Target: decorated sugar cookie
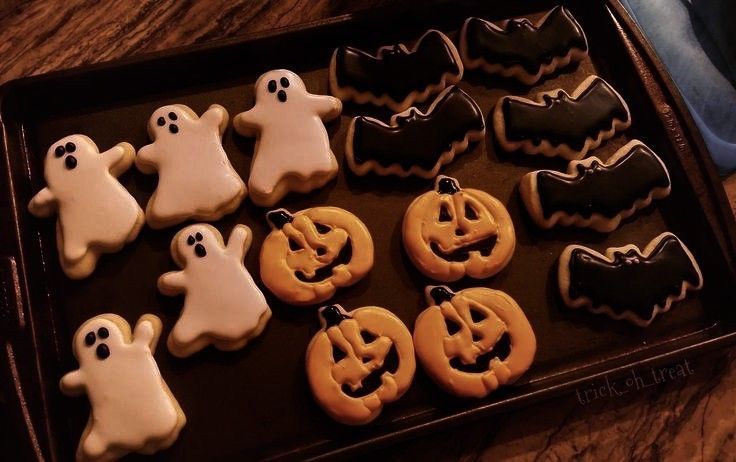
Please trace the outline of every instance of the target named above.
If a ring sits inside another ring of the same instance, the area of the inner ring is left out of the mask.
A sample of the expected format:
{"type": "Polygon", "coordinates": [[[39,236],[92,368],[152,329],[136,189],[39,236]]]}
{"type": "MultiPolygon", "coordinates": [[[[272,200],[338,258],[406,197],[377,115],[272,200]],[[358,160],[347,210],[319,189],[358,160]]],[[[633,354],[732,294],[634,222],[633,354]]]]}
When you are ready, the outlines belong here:
{"type": "Polygon", "coordinates": [[[571,245],[565,248],[559,259],[558,273],[559,291],[566,305],[571,308],[585,307],[593,313],[602,313],[614,319],[623,319],[642,327],[649,325],[658,314],[669,311],[673,303],[684,299],[689,291],[699,290],[703,284],[703,277],[699,266],[692,253],[678,237],[671,233],[665,232],[656,237],[642,251],[635,245],[607,248],[604,254],[580,245],[571,245]]]}
{"type": "Polygon", "coordinates": [[[416,267],[426,276],[440,281],[451,282],[467,276],[477,279],[490,277],[502,270],[512,258],[516,242],[513,224],[507,210],[501,202],[486,192],[475,189],[461,189],[456,179],[440,175],[436,180],[434,190],[421,195],[410,204],[405,213],[402,230],[403,243],[408,255],[416,267]]]}
{"type": "Polygon", "coordinates": [[[330,417],[339,422],[350,425],[366,424],[378,417],[384,405],[397,400],[406,392],[412,382],[416,366],[411,334],[401,320],[388,310],[376,306],[362,307],[347,313],[339,304],[320,308],[319,315],[323,327],[313,338],[307,348],[306,361],[306,372],[312,392],[317,402],[330,417]]]}
{"type": "Polygon", "coordinates": [[[532,365],[536,351],[536,339],[532,328],[523,311],[509,295],[500,291],[481,287],[465,289],[454,294],[447,286],[427,286],[426,291],[428,306],[416,319],[413,337],[417,355],[425,371],[437,384],[451,394],[462,397],[482,398],[504,385],[512,384],[532,365]]]}
{"type": "Polygon", "coordinates": [[[353,285],[365,276],[372,267],[374,259],[373,241],[367,228],[355,215],[343,209],[335,207],[315,207],[292,214],[283,208],[266,213],[272,230],[263,243],[260,256],[260,269],[262,282],[280,299],[293,305],[306,305],[320,303],[332,297],[338,288],[353,285]]]}
{"type": "Polygon", "coordinates": [[[189,356],[210,344],[221,350],[228,351],[240,349],[251,339],[259,335],[265,327],[271,316],[271,311],[263,295],[245,267],[243,261],[252,241],[251,229],[244,225],[237,225],[233,230],[226,245],[218,230],[208,224],[196,224],[184,228],[175,235],[171,244],[172,257],[183,270],[166,273],[159,278],[158,285],[160,292],[170,296],[184,294],[184,307],[168,338],[167,345],[172,354],[179,357],[189,356]]]}
{"type": "Polygon", "coordinates": [[[136,167],[144,173],[158,172],[158,185],[146,207],[146,220],[152,228],[163,228],[188,220],[215,221],[235,210],[246,196],[247,190],[242,180],[233,168],[222,146],[222,137],[228,122],[228,113],[222,106],[213,105],[199,118],[191,108],[181,104],[162,106],[153,112],[148,124],[148,131],[153,143],[145,146],[139,150],[136,159],[136,167]]]}
{"type": "Polygon", "coordinates": [[[258,137],[248,182],[252,201],[259,206],[272,207],[290,191],[305,193],[323,186],[337,175],[338,165],[330,146],[329,138],[323,122],[337,118],[342,110],[342,104],[337,98],[309,93],[300,77],[289,70],[271,70],[260,76],[255,85],[255,107],[234,117],[234,129],[243,136],[258,137]]]}
{"type": "Polygon", "coordinates": [[[135,159],[135,151],[129,143],[121,143],[100,154],[96,144],[86,136],[76,134],[63,138],[51,146],[47,152],[44,164],[44,176],[48,185],[31,199],[28,208],[33,215],[44,218],[58,213],[56,232],[57,244],[61,266],[67,276],[74,279],[85,278],[93,272],[100,254],[119,251],[124,244],[133,241],[137,236],[144,222],[144,214],[135,200],[116,178],[129,169],[135,159]]]}
{"type": "Polygon", "coordinates": [[[74,335],[73,351],[80,368],[63,376],[60,382],[61,391],[70,396],[87,394],[91,407],[89,419],[81,437],[76,456],[77,461],[101,461],[116,460],[132,452],[151,454],[172,445],[186,422],[186,418],[162,377],[153,356],[162,327],[159,318],[149,314],[141,317],[132,333],[129,324],[122,318],[114,314],[102,314],[85,322],[74,335]]]}

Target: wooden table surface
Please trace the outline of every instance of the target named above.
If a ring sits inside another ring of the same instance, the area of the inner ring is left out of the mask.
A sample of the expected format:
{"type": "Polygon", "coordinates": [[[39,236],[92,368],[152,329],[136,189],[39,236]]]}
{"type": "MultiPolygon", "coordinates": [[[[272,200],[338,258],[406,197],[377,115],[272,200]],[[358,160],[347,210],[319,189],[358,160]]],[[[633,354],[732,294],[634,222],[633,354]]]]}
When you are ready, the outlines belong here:
{"type": "MultiPolygon", "coordinates": [[[[620,397],[592,399],[592,391],[584,389],[555,401],[469,424],[433,436],[410,441],[378,451],[376,455],[388,459],[422,458],[451,460],[500,459],[529,460],[627,460],[654,459],[719,461],[736,459],[736,348],[703,358],[682,358],[686,374],[620,397]]],[[[65,0],[0,0],[0,83],[14,78],[244,34],[331,16],[389,3],[396,0],[323,0],[183,1],[125,0],[121,1],[65,0]]],[[[736,177],[724,181],[736,209],[736,177]]]]}

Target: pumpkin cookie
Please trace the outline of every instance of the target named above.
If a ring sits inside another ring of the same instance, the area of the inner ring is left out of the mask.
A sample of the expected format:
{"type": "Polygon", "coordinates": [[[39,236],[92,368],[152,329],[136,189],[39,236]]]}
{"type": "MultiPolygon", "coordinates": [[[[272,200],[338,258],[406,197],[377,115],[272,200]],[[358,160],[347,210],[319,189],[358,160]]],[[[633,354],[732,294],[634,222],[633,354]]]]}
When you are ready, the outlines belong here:
{"type": "Polygon", "coordinates": [[[448,392],[456,396],[479,398],[486,396],[501,386],[514,383],[532,364],[536,350],[536,338],[529,322],[519,305],[506,293],[486,288],[470,288],[454,293],[446,286],[428,286],[425,291],[429,306],[416,319],[413,337],[417,355],[424,369],[436,383],[448,392]]]}
{"type": "Polygon", "coordinates": [[[338,288],[353,285],[365,276],[373,266],[374,256],[373,242],[370,234],[363,222],[350,212],[336,207],[315,207],[292,214],[283,208],[268,212],[266,217],[272,229],[262,245],[260,257],[260,267],[262,282],[280,299],[293,305],[308,305],[322,302],[332,297],[338,288]]]}
{"type": "Polygon", "coordinates": [[[434,190],[421,195],[410,204],[404,216],[402,233],[404,245],[408,255],[416,267],[428,277],[445,282],[455,281],[467,275],[477,279],[487,278],[501,271],[512,258],[515,246],[515,234],[511,218],[503,204],[488,193],[475,189],[461,189],[456,179],[440,175],[436,180],[434,190]]]}
{"type": "Polygon", "coordinates": [[[377,417],[385,404],[398,400],[411,385],[416,367],[411,334],[401,320],[388,310],[373,306],[358,308],[349,313],[337,304],[320,308],[319,315],[323,327],[311,340],[306,352],[306,372],[312,392],[317,402],[329,416],[341,423],[352,425],[366,424],[377,417]]]}

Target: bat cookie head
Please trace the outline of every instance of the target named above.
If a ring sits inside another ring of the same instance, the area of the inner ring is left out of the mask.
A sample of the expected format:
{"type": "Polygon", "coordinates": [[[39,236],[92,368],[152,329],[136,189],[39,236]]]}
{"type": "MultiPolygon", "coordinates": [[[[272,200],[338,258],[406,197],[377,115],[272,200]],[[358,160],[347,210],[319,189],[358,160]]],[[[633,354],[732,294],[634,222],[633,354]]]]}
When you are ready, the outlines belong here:
{"type": "Polygon", "coordinates": [[[319,303],[328,299],[334,294],[337,288],[352,285],[362,278],[373,266],[373,243],[368,229],[356,216],[345,210],[335,207],[316,207],[292,214],[283,208],[268,213],[267,218],[272,228],[262,247],[260,259],[261,263],[261,276],[264,283],[276,296],[289,303],[303,305],[319,303]]]}
{"type": "Polygon", "coordinates": [[[194,224],[180,230],[173,239],[171,245],[171,252],[176,263],[182,268],[191,265],[195,265],[204,261],[215,252],[221,252],[225,246],[221,235],[213,226],[205,224],[194,224]]]}
{"type": "Polygon", "coordinates": [[[270,71],[260,76],[256,84],[256,100],[259,105],[263,104],[272,107],[286,106],[284,104],[307,93],[305,85],[299,76],[293,72],[283,69],[279,69],[270,71]]]}
{"type": "Polygon", "coordinates": [[[75,134],[65,137],[53,144],[48,150],[45,158],[44,169],[44,174],[48,184],[52,187],[63,186],[67,180],[89,172],[96,172],[100,166],[106,167],[100,155],[97,145],[87,136],[75,134]]]}
{"type": "Polygon", "coordinates": [[[148,131],[151,138],[155,140],[167,136],[176,136],[197,118],[196,114],[192,110],[186,106],[177,104],[160,107],[149,118],[148,131]]]}
{"type": "Polygon", "coordinates": [[[466,275],[478,279],[489,277],[503,269],[512,257],[515,246],[515,235],[511,218],[503,204],[491,195],[477,189],[462,189],[454,178],[438,176],[434,190],[420,196],[408,207],[404,219],[402,232],[404,245],[409,256],[417,268],[428,277],[445,282],[455,281],[466,275]]]}
{"type": "Polygon", "coordinates": [[[74,354],[82,367],[86,364],[92,364],[96,362],[105,361],[114,356],[115,352],[128,343],[125,338],[130,336],[130,331],[124,332],[120,326],[127,326],[127,323],[121,318],[117,319],[116,315],[107,314],[92,318],[83,324],[75,333],[73,346],[74,354]]]}

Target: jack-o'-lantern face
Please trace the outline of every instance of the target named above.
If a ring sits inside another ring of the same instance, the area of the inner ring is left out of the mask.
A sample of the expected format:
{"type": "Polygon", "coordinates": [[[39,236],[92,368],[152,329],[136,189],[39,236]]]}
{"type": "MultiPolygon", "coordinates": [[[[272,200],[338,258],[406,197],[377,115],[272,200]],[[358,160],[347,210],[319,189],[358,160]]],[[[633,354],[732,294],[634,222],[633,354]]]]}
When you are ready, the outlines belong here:
{"type": "Polygon", "coordinates": [[[260,268],[262,281],[278,298],[290,304],[305,305],[320,303],[333,296],[337,288],[352,285],[366,275],[373,265],[373,243],[368,229],[355,215],[336,207],[315,207],[292,214],[284,209],[275,210],[267,213],[267,218],[273,230],[265,239],[260,256],[260,268]]]}
{"type": "Polygon", "coordinates": [[[306,367],[309,383],[316,400],[326,413],[339,422],[352,425],[365,424],[376,418],[385,404],[399,399],[409,387],[413,379],[416,366],[411,335],[405,325],[391,312],[379,307],[363,307],[348,313],[337,304],[320,309],[322,328],[314,337],[307,348],[306,367]]]}
{"type": "Polygon", "coordinates": [[[402,234],[407,253],[417,268],[428,277],[445,282],[456,281],[466,275],[478,279],[490,277],[505,267],[512,257],[515,246],[515,235],[512,221],[504,205],[491,195],[477,189],[461,189],[454,178],[439,176],[436,181],[435,189],[420,196],[408,207],[404,218],[402,234]]]}
{"type": "Polygon", "coordinates": [[[445,286],[428,286],[426,292],[429,305],[417,318],[413,336],[415,347],[421,364],[434,381],[448,392],[461,397],[484,397],[501,386],[513,383],[530,367],[536,353],[536,339],[530,324],[522,310],[511,297],[503,292],[486,288],[471,288],[455,293],[445,286]]]}

